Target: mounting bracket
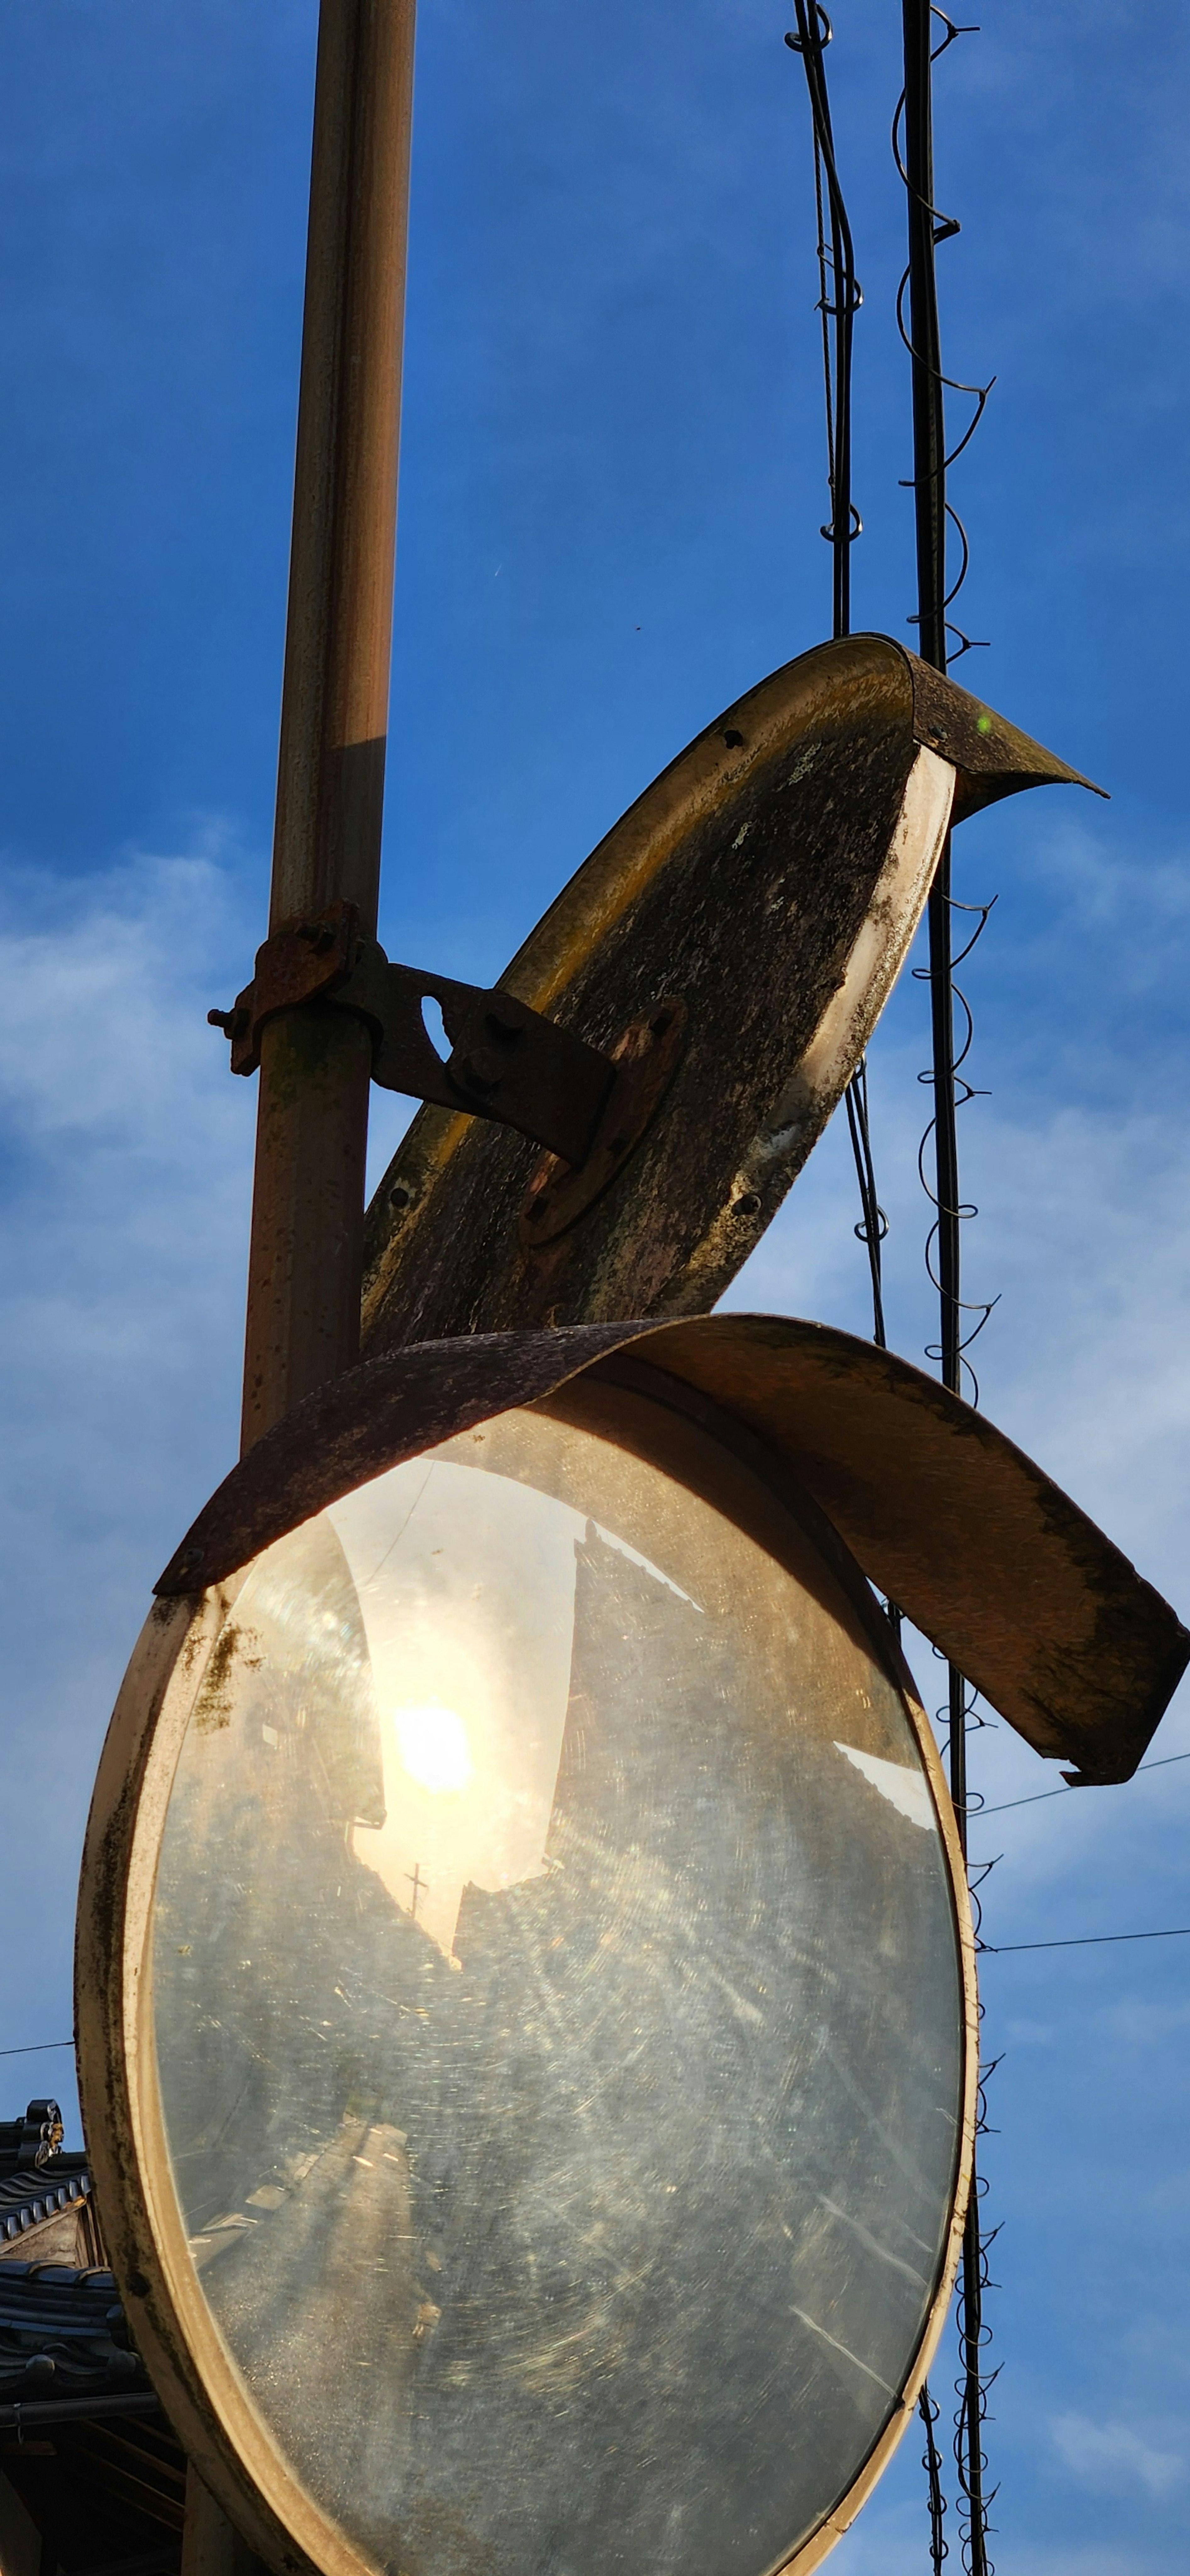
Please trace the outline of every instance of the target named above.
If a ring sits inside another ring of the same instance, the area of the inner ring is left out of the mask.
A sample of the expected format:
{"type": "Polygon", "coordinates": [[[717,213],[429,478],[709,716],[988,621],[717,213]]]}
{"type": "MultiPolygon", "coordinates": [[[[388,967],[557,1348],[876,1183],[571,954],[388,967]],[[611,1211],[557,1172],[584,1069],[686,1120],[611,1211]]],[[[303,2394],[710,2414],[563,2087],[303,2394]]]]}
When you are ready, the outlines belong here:
{"type": "Polygon", "coordinates": [[[315,1000],[355,1012],[373,1030],[373,1079],[380,1086],[511,1126],[576,1169],[586,1162],[621,1069],[613,1059],[547,1019],[501,988],[484,989],[390,962],[379,943],[360,932],[357,907],[340,899],[319,915],[285,922],[257,951],[254,976],[229,1012],[211,1010],[207,1018],[231,1039],[231,1071],[248,1076],[259,1067],[261,1031],[274,1015],[315,1000]],[[421,1003],[436,1000],[453,1052],[444,1064],[425,1026],[421,1003]]]}

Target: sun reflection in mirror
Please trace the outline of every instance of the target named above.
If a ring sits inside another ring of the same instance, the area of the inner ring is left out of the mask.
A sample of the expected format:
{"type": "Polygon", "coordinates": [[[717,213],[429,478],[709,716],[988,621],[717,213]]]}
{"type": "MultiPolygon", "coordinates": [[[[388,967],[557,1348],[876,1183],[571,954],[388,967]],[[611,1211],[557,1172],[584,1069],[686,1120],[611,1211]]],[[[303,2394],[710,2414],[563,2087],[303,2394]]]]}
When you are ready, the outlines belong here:
{"type": "Polygon", "coordinates": [[[465,1724],[456,1710],[436,1703],[401,1706],[390,1712],[404,1767],[413,1781],[433,1793],[460,1792],[468,1785],[474,1770],[465,1724]]]}
{"type": "Polygon", "coordinates": [[[470,1434],[458,1458],[404,1463],[332,1507],[330,1516],[357,1589],[379,1713],[385,1822],[352,1826],[352,1849],[451,1962],[463,1889],[499,1892],[545,1872],[545,1854],[569,1695],[577,1548],[586,1528],[585,1516],[541,1490],[484,1472],[485,1440],[470,1434]]]}
{"type": "Polygon", "coordinates": [[[696,1611],[701,1607],[677,1581],[629,1542],[556,1495],[487,1469],[488,1431],[461,1434],[450,1454],[404,1462],[332,1505],[328,1514],[356,1586],[381,1724],[384,1822],[352,1825],[351,1849],[451,1963],[464,1889],[497,1894],[546,1873],[546,1851],[570,1693],[577,1551],[594,1535],[696,1611]]]}

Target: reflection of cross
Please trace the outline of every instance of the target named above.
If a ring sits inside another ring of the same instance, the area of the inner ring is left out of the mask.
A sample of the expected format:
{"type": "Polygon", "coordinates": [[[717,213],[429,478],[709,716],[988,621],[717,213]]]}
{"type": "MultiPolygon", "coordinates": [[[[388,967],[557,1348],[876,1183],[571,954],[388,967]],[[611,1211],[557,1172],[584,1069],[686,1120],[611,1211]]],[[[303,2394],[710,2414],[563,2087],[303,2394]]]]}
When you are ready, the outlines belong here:
{"type": "Polygon", "coordinates": [[[412,1918],[416,1919],[418,1896],[422,1890],[428,1889],[429,1883],[421,1877],[419,1864],[415,1863],[414,1873],[405,1873],[413,1890],[412,1904],[410,1909],[412,1918]]]}

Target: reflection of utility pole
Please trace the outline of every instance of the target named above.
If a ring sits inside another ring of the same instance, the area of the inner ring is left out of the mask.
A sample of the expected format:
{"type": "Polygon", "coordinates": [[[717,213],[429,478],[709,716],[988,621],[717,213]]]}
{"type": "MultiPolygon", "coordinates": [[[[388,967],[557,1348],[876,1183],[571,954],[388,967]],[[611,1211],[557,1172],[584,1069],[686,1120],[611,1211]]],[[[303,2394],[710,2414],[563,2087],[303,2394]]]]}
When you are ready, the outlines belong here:
{"type": "MultiPolygon", "coordinates": [[[[390,660],[415,0],[320,0],[293,518],[269,932],[307,920],[340,898],[357,907],[360,931],[375,936],[390,660]]],[[[246,1333],[242,1446],[246,1449],[314,1388],[358,1358],[367,1117],[373,1043],[366,1024],[352,1013],[309,1003],[273,1015],[262,1034],[246,1333]]],[[[265,2576],[190,2464],[182,2554],[183,2576],[265,2576]]]]}
{"type": "Polygon", "coordinates": [[[411,1919],[416,1920],[419,1893],[428,1889],[429,1885],[420,1874],[420,1864],[415,1862],[414,1872],[405,1874],[413,1890],[412,1902],[410,1907],[411,1919]]]}

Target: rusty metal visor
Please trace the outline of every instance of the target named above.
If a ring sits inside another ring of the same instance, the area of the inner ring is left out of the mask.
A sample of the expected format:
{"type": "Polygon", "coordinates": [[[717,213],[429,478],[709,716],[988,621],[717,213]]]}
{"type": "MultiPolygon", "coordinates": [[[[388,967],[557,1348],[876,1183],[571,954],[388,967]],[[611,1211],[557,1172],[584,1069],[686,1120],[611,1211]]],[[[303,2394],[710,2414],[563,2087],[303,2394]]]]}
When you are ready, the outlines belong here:
{"type": "Polygon", "coordinates": [[[544,1400],[597,1363],[624,1371],[647,1367],[674,1404],[717,1406],[721,1436],[751,1439],[769,1472],[797,1485],[822,1510],[861,1568],[1041,1755],[1066,1760],[1087,1783],[1126,1780],[1138,1766],[1190,1656],[1190,1637],[1168,1604],[1078,1507],[982,1415],[901,1358],[821,1323],[730,1313],[658,1325],[623,1323],[474,1337],[412,1346],[367,1362],[310,1397],[235,1467],[195,1522],[156,1587],[166,1597],[198,1591],[224,1578],[274,1539],[388,1466],[509,1407],[544,1400]]]}

